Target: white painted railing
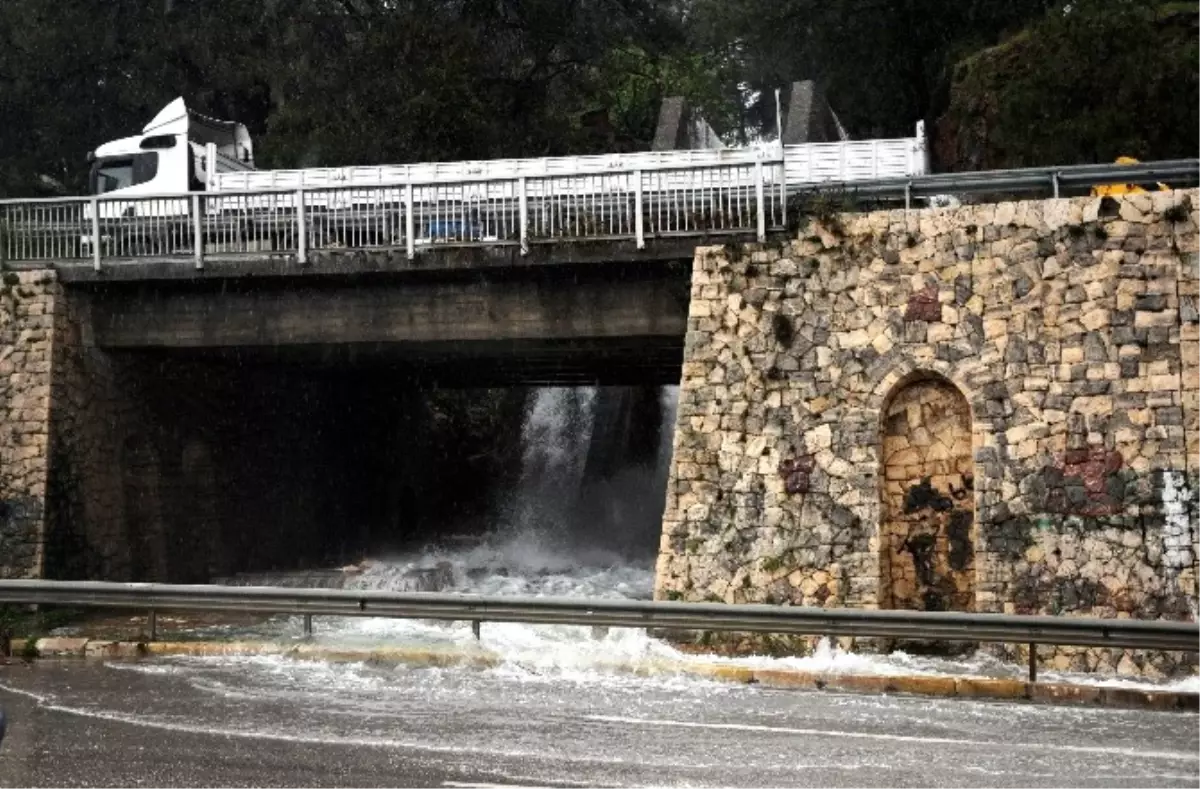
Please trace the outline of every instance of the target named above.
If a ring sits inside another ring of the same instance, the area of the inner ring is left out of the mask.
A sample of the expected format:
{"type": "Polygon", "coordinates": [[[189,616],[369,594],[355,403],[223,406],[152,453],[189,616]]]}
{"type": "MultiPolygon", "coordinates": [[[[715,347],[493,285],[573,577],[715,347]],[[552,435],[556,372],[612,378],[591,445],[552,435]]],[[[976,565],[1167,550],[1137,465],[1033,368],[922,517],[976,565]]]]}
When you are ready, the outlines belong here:
{"type": "Polygon", "coordinates": [[[783,225],[785,191],[781,163],[756,161],[737,163],[608,172],[582,172],[548,176],[489,177],[469,180],[274,189],[129,198],[103,197],[0,202],[0,257],[9,262],[90,260],[98,269],[106,259],[191,257],[200,268],[206,256],[249,253],[294,255],[303,263],[312,251],[345,248],[399,248],[411,256],[427,245],[518,245],[525,251],[532,244],[565,240],[633,240],[640,249],[649,237],[706,234],[750,233],[760,238],[783,225]]]}
{"type": "Polygon", "coordinates": [[[917,176],[926,173],[924,134],[919,125],[915,138],[784,146],[775,141],[741,149],[711,149],[293,170],[213,172],[203,194],[0,202],[0,262],[91,260],[97,268],[106,259],[191,256],[200,267],[206,254],[291,253],[304,262],[310,251],[332,248],[404,248],[410,256],[427,244],[519,244],[522,250],[547,240],[632,239],[642,248],[647,237],[752,232],[759,238],[785,224],[786,184],[917,176]]]}
{"type": "Polygon", "coordinates": [[[927,173],[924,142],[921,138],[907,139],[851,141],[785,146],[782,156],[786,166],[786,179],[789,184],[811,184],[829,182],[845,182],[921,176],[927,173]]]}

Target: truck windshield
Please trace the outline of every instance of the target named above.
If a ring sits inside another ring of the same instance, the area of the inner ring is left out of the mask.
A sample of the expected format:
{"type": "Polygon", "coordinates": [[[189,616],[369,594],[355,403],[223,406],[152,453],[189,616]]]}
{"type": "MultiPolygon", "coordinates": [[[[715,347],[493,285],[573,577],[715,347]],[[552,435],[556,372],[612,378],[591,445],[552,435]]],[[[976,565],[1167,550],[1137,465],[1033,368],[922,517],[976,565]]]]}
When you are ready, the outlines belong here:
{"type": "Polygon", "coordinates": [[[123,157],[114,157],[97,160],[92,166],[90,182],[91,194],[104,194],[116,190],[149,182],[157,175],[158,154],[154,152],[145,152],[123,157]]]}

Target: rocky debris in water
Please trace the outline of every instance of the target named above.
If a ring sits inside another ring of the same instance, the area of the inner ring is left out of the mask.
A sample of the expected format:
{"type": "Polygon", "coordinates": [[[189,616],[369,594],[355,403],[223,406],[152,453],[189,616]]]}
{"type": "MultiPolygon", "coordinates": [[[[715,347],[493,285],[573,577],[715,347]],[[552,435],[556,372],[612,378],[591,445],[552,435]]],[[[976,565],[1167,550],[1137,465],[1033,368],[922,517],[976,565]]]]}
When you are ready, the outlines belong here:
{"type": "Polygon", "coordinates": [[[403,591],[436,592],[445,590],[455,586],[455,575],[453,565],[447,561],[441,561],[431,568],[413,568],[405,572],[401,577],[403,591]]]}
{"type": "Polygon", "coordinates": [[[361,562],[344,566],[340,570],[343,574],[352,575],[359,575],[377,564],[376,560],[364,559],[361,562]]]}
{"type": "Polygon", "coordinates": [[[343,569],[285,571],[277,572],[242,572],[229,577],[215,577],[209,582],[215,585],[242,586],[259,586],[293,588],[341,588],[346,580],[346,574],[343,569]]]}

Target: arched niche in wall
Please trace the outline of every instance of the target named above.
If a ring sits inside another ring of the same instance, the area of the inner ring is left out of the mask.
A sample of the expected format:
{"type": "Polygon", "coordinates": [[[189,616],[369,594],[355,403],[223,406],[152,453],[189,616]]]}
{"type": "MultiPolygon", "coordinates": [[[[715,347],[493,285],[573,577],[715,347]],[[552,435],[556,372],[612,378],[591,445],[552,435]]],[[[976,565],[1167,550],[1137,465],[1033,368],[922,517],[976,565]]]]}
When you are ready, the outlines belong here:
{"type": "Polygon", "coordinates": [[[976,537],[972,421],[969,403],[960,390],[943,376],[919,371],[901,380],[884,402],[881,431],[882,499],[879,548],[881,574],[880,607],[915,610],[947,610],[972,611],[975,607],[975,551],[976,537]]]}

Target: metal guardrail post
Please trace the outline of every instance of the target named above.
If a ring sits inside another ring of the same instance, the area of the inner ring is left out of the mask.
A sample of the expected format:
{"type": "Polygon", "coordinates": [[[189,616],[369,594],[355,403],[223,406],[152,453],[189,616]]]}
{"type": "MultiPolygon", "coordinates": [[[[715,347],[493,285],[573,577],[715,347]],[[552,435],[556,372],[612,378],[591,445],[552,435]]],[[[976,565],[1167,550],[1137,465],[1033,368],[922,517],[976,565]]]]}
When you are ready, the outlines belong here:
{"type": "Polygon", "coordinates": [[[148,639],[152,642],[157,640],[157,613],[155,609],[150,609],[148,613],[148,631],[149,629],[148,639]]]}
{"type": "Polygon", "coordinates": [[[90,200],[91,212],[91,232],[93,264],[93,269],[98,272],[101,270],[101,246],[99,212],[99,200],[94,197],[90,200]]]}
{"type": "Polygon", "coordinates": [[[203,239],[201,215],[201,203],[199,194],[192,194],[191,199],[191,206],[193,221],[192,229],[194,246],[194,262],[196,270],[202,270],[204,266],[203,259],[203,239]]]}
{"type": "Polygon", "coordinates": [[[527,254],[529,249],[528,238],[528,208],[527,181],[526,177],[522,176],[518,179],[519,229],[520,249],[522,255],[527,254]]]}
{"type": "Polygon", "coordinates": [[[904,193],[905,210],[911,210],[911,199],[912,183],[910,181],[905,184],[904,193]]]}
{"type": "Polygon", "coordinates": [[[304,197],[305,193],[303,189],[299,189],[296,193],[296,211],[298,231],[297,240],[297,260],[299,264],[304,265],[308,262],[307,224],[305,210],[305,201],[304,197]]]}
{"type": "Polygon", "coordinates": [[[757,212],[757,240],[763,243],[766,239],[765,204],[764,197],[765,192],[764,175],[764,170],[761,158],[755,160],[755,181],[757,212]]]}
{"type": "Polygon", "coordinates": [[[1053,194],[1053,198],[1058,199],[1060,196],[1059,181],[1058,172],[1056,171],[1051,174],[1051,178],[1053,194]]]}
{"type": "Polygon", "coordinates": [[[471,627],[472,633],[476,641],[479,641],[481,638],[481,620],[471,620],[471,627]]]}
{"type": "Polygon", "coordinates": [[[644,198],[643,193],[643,170],[636,170],[633,174],[635,185],[635,230],[636,248],[643,249],[645,245],[643,205],[644,198]]]}
{"type": "Polygon", "coordinates": [[[414,203],[414,192],[412,183],[410,182],[405,184],[405,228],[406,250],[407,256],[411,261],[415,256],[415,226],[414,203]]]}
{"type": "Polygon", "coordinates": [[[1035,684],[1037,680],[1037,644],[1033,642],[1028,644],[1029,649],[1028,666],[1028,681],[1035,684]]]}
{"type": "Polygon", "coordinates": [[[303,633],[306,638],[311,638],[313,634],[313,614],[305,614],[303,617],[303,633]]]}

